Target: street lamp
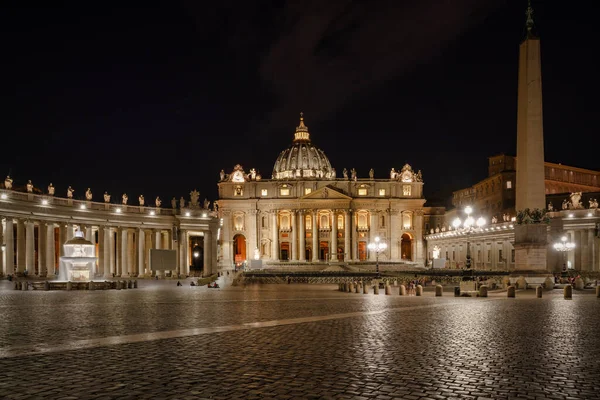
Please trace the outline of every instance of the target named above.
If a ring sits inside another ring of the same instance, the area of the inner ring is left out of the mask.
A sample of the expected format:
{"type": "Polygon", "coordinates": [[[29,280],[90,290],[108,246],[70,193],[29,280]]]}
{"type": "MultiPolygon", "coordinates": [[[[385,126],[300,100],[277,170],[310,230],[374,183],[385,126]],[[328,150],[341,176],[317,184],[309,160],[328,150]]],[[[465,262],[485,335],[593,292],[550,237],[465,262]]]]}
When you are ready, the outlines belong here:
{"type": "Polygon", "coordinates": [[[378,265],[379,254],[384,251],[387,247],[387,243],[380,241],[382,240],[378,237],[374,237],[374,242],[369,243],[367,248],[371,251],[375,251],[376,257],[376,271],[377,279],[380,275],[379,270],[379,263],[378,265]]]}
{"type": "Polygon", "coordinates": [[[567,269],[566,264],[566,257],[567,253],[575,248],[575,243],[573,242],[569,242],[567,236],[562,236],[560,242],[556,242],[553,246],[555,250],[563,253],[563,278],[566,274],[567,269]]]}
{"type": "Polygon", "coordinates": [[[469,235],[473,232],[480,231],[486,223],[485,219],[482,217],[480,217],[476,220],[470,215],[473,211],[472,207],[468,206],[463,210],[467,214],[467,218],[463,221],[457,217],[453,222],[453,226],[455,230],[463,232],[467,234],[467,250],[465,266],[467,271],[471,269],[471,259],[470,246],[469,235]]]}

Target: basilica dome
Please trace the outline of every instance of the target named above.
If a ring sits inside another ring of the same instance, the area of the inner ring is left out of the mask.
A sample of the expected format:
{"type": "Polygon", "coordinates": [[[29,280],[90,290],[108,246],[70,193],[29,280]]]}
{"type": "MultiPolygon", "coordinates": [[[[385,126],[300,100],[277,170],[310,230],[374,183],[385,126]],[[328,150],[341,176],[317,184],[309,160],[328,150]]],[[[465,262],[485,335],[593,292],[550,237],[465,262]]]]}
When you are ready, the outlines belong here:
{"type": "Polygon", "coordinates": [[[301,112],[300,123],[296,128],[294,139],[291,146],[280,153],[275,163],[273,171],[273,178],[278,180],[310,178],[335,179],[335,169],[331,167],[329,160],[322,150],[312,145],[307,127],[304,123],[303,115],[301,112]]]}

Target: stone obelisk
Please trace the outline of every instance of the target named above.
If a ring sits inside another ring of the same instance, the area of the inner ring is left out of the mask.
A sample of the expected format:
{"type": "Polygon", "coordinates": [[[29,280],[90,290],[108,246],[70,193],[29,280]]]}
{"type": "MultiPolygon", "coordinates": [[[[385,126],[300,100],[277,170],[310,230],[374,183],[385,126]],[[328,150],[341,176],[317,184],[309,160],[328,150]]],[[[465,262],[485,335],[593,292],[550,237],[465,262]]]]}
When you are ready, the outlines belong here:
{"type": "MultiPolygon", "coordinates": [[[[520,46],[518,82],[517,146],[516,191],[516,208],[517,212],[524,210],[545,209],[545,186],[543,126],[542,109],[542,97],[540,40],[533,32],[533,10],[529,1],[526,13],[526,36],[520,46]]],[[[547,269],[546,261],[547,229],[548,225],[541,223],[523,224],[515,226],[515,272],[532,273],[545,273],[547,269]]]]}

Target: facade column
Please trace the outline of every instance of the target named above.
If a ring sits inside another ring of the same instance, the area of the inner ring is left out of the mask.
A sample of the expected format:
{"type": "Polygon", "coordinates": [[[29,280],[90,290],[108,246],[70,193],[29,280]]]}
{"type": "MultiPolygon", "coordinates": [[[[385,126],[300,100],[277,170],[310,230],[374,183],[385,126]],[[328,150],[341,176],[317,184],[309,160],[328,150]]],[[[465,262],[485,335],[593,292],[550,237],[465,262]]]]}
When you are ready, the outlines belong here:
{"type": "MultiPolygon", "coordinates": [[[[7,272],[5,268],[6,263],[5,262],[6,246],[0,252],[0,275],[6,276],[7,272]]],[[[4,231],[3,218],[0,217],[0,245],[6,245],[5,241],[4,240],[4,231]]]]}
{"type": "MultiPolygon", "coordinates": [[[[154,249],[162,249],[162,234],[161,230],[156,230],[154,233],[154,249]]],[[[163,270],[155,270],[156,275],[161,277],[165,274],[163,270]]]]}
{"type": "Polygon", "coordinates": [[[185,240],[184,236],[187,236],[187,231],[183,230],[180,230],[179,237],[178,245],[179,247],[179,273],[183,275],[187,275],[187,263],[185,257],[185,240]]]}
{"type": "MultiPolygon", "coordinates": [[[[369,243],[373,243],[374,239],[377,235],[377,215],[376,210],[371,210],[370,213],[369,239],[369,243]]],[[[368,258],[371,262],[376,260],[376,252],[374,251],[368,251],[368,258]]]]}
{"type": "MultiPolygon", "coordinates": [[[[71,223],[67,224],[66,239],[67,240],[69,240],[73,238],[74,236],[74,228],[73,224],[69,224],[71,223]]],[[[62,244],[64,244],[63,242],[62,244]]]]}
{"type": "Polygon", "coordinates": [[[102,228],[103,233],[102,236],[103,238],[102,244],[103,261],[102,266],[104,277],[107,278],[112,276],[110,269],[110,228],[106,226],[102,228]]]}
{"type": "Polygon", "coordinates": [[[119,272],[121,276],[125,276],[128,271],[128,229],[124,228],[119,228],[120,238],[120,259],[121,259],[119,272]]]}
{"type": "Polygon", "coordinates": [[[344,214],[344,261],[347,262],[352,259],[351,252],[351,234],[350,223],[351,225],[350,216],[350,211],[345,209],[344,214]]]}
{"type": "Polygon", "coordinates": [[[331,227],[330,250],[330,260],[336,262],[337,260],[337,248],[338,250],[337,242],[338,238],[337,237],[337,215],[336,210],[332,210],[332,223],[331,227]]]}
{"type": "Polygon", "coordinates": [[[12,218],[8,217],[5,223],[5,237],[4,242],[6,243],[5,256],[5,265],[4,269],[6,274],[11,274],[11,275],[15,272],[14,259],[14,224],[12,218]]]}
{"type": "Polygon", "coordinates": [[[213,273],[212,268],[212,234],[210,230],[204,232],[204,263],[203,268],[204,266],[203,276],[209,276],[213,273]]]}
{"type": "Polygon", "coordinates": [[[184,264],[186,276],[190,274],[190,270],[189,249],[189,233],[185,231],[183,243],[184,244],[183,251],[183,255],[185,264],[185,266],[184,264]]]}
{"type": "Polygon", "coordinates": [[[22,273],[25,271],[26,260],[25,253],[26,253],[25,224],[23,220],[19,219],[17,222],[17,269],[16,267],[17,272],[22,273]]]}
{"type": "Polygon", "coordinates": [[[259,225],[257,220],[260,216],[259,210],[254,209],[250,211],[248,219],[248,233],[247,248],[246,252],[247,254],[247,259],[253,260],[255,251],[258,249],[258,239],[257,228],[259,225]]]}
{"type": "Polygon", "coordinates": [[[38,271],[37,275],[41,277],[47,276],[47,272],[46,267],[47,267],[46,256],[46,239],[47,229],[46,222],[40,220],[38,227],[38,271]]]}
{"type": "Polygon", "coordinates": [[[295,210],[291,210],[290,214],[291,232],[290,249],[291,255],[290,260],[293,261],[297,261],[298,259],[296,248],[297,248],[297,237],[296,218],[297,214],[296,214],[295,210]]]}
{"type": "Polygon", "coordinates": [[[85,231],[85,238],[93,244],[95,244],[95,239],[93,235],[93,227],[88,225],[87,225],[84,227],[85,231]]]}
{"type": "Polygon", "coordinates": [[[306,248],[305,239],[306,235],[305,230],[305,216],[303,210],[299,210],[298,215],[299,238],[299,244],[298,249],[299,261],[304,262],[306,261],[306,248]]]}
{"type": "Polygon", "coordinates": [[[271,256],[273,261],[279,261],[279,238],[278,215],[278,211],[273,209],[272,214],[272,248],[272,252],[271,256]]]}
{"type": "Polygon", "coordinates": [[[356,228],[357,218],[356,213],[355,211],[351,211],[351,217],[350,215],[351,221],[351,239],[352,257],[351,257],[353,261],[359,261],[358,253],[357,226],[356,228]]]}
{"type": "Polygon", "coordinates": [[[139,228],[137,233],[138,239],[138,276],[144,276],[146,272],[145,269],[145,233],[143,229],[139,228]]]}
{"type": "Polygon", "coordinates": [[[115,239],[113,231],[110,227],[109,230],[108,236],[109,240],[109,255],[110,275],[114,277],[117,273],[116,266],[115,239]]]}
{"type": "Polygon", "coordinates": [[[319,262],[319,242],[318,217],[318,212],[313,210],[312,215],[312,262],[319,262]]]}
{"type": "Polygon", "coordinates": [[[53,223],[48,223],[46,230],[46,276],[49,278],[54,278],[56,275],[55,250],[55,227],[53,223]]]}
{"type": "Polygon", "coordinates": [[[587,246],[588,260],[588,264],[585,266],[585,270],[589,271],[593,271],[595,268],[594,269],[595,264],[594,241],[594,229],[588,229],[587,232],[587,246]]]}
{"type": "Polygon", "coordinates": [[[35,275],[35,245],[34,228],[34,224],[32,221],[28,221],[25,223],[26,235],[26,259],[25,266],[28,273],[31,276],[35,275]]]}

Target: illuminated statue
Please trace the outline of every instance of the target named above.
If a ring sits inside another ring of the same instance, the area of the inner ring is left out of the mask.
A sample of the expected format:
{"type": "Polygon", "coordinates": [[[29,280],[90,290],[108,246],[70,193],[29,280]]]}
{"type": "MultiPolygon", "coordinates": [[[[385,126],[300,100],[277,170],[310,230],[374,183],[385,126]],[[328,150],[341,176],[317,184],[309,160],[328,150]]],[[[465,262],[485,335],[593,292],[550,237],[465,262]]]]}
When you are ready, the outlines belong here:
{"type": "Polygon", "coordinates": [[[123,205],[127,205],[128,199],[128,198],[127,194],[123,194],[122,197],[122,203],[123,205]]]}
{"type": "Polygon", "coordinates": [[[28,193],[32,193],[33,189],[33,185],[31,181],[32,180],[28,180],[28,183],[26,185],[27,191],[28,193]]]}
{"type": "Polygon", "coordinates": [[[11,176],[7,176],[4,183],[5,185],[5,189],[12,189],[12,184],[13,180],[9,177],[11,176]]]}
{"type": "Polygon", "coordinates": [[[220,181],[224,181],[225,179],[225,173],[223,169],[220,172],[220,181]]]}
{"type": "Polygon", "coordinates": [[[418,182],[422,182],[422,174],[421,170],[418,170],[417,175],[416,173],[415,180],[418,182]]]}
{"type": "Polygon", "coordinates": [[[334,179],[338,178],[336,176],[336,172],[335,168],[332,168],[331,171],[331,177],[329,178],[334,179]]]}
{"type": "Polygon", "coordinates": [[[73,194],[74,190],[70,185],[67,190],[67,198],[71,199],[73,198],[73,194]]]}
{"type": "Polygon", "coordinates": [[[183,208],[181,209],[185,208],[185,201],[183,196],[182,195],[179,201],[180,203],[180,208],[183,208]]]}
{"type": "Polygon", "coordinates": [[[85,193],[85,196],[88,201],[91,201],[92,199],[92,193],[90,188],[88,188],[85,193]]]}
{"type": "Polygon", "coordinates": [[[553,207],[553,206],[552,202],[549,202],[547,207],[548,211],[552,212],[554,210],[553,207]]]}
{"type": "Polygon", "coordinates": [[[351,170],[351,178],[354,182],[355,181],[357,180],[356,171],[353,167],[351,170]]]}
{"type": "Polygon", "coordinates": [[[105,190],[104,196],[103,194],[104,200],[107,204],[108,203],[110,202],[111,196],[112,195],[108,194],[105,190]]]}
{"type": "Polygon", "coordinates": [[[195,189],[194,191],[190,192],[191,204],[192,207],[194,207],[198,206],[199,192],[195,189]]]}
{"type": "Polygon", "coordinates": [[[374,170],[372,167],[369,172],[369,175],[370,179],[374,179],[374,170]]]}
{"type": "Polygon", "coordinates": [[[157,196],[155,200],[155,204],[157,208],[161,207],[162,202],[161,199],[157,196]]]}
{"type": "Polygon", "coordinates": [[[175,197],[173,197],[171,201],[171,205],[173,209],[176,209],[177,207],[177,201],[175,197]]]}
{"type": "Polygon", "coordinates": [[[140,207],[141,206],[144,206],[145,202],[144,196],[142,195],[141,194],[138,198],[140,207]]]}
{"type": "Polygon", "coordinates": [[[343,177],[344,179],[348,179],[348,172],[346,168],[344,168],[343,171],[343,177]]]}
{"type": "Polygon", "coordinates": [[[203,205],[204,210],[205,209],[209,209],[210,205],[210,201],[209,201],[205,198],[203,205]]]}
{"type": "Polygon", "coordinates": [[[55,189],[52,183],[50,183],[47,189],[48,190],[48,194],[52,196],[55,194],[55,189]]]}
{"type": "Polygon", "coordinates": [[[563,199],[562,206],[562,210],[564,210],[568,209],[569,205],[569,202],[565,199],[564,201],[563,199]]]}
{"type": "Polygon", "coordinates": [[[594,198],[589,200],[589,207],[590,209],[594,209],[598,208],[598,203],[596,199],[594,198]]]}
{"type": "Polygon", "coordinates": [[[394,168],[391,168],[390,175],[390,179],[396,179],[397,177],[397,173],[394,168]]]}
{"type": "Polygon", "coordinates": [[[253,167],[250,171],[250,174],[251,180],[255,180],[256,178],[256,171],[253,167]]]}

